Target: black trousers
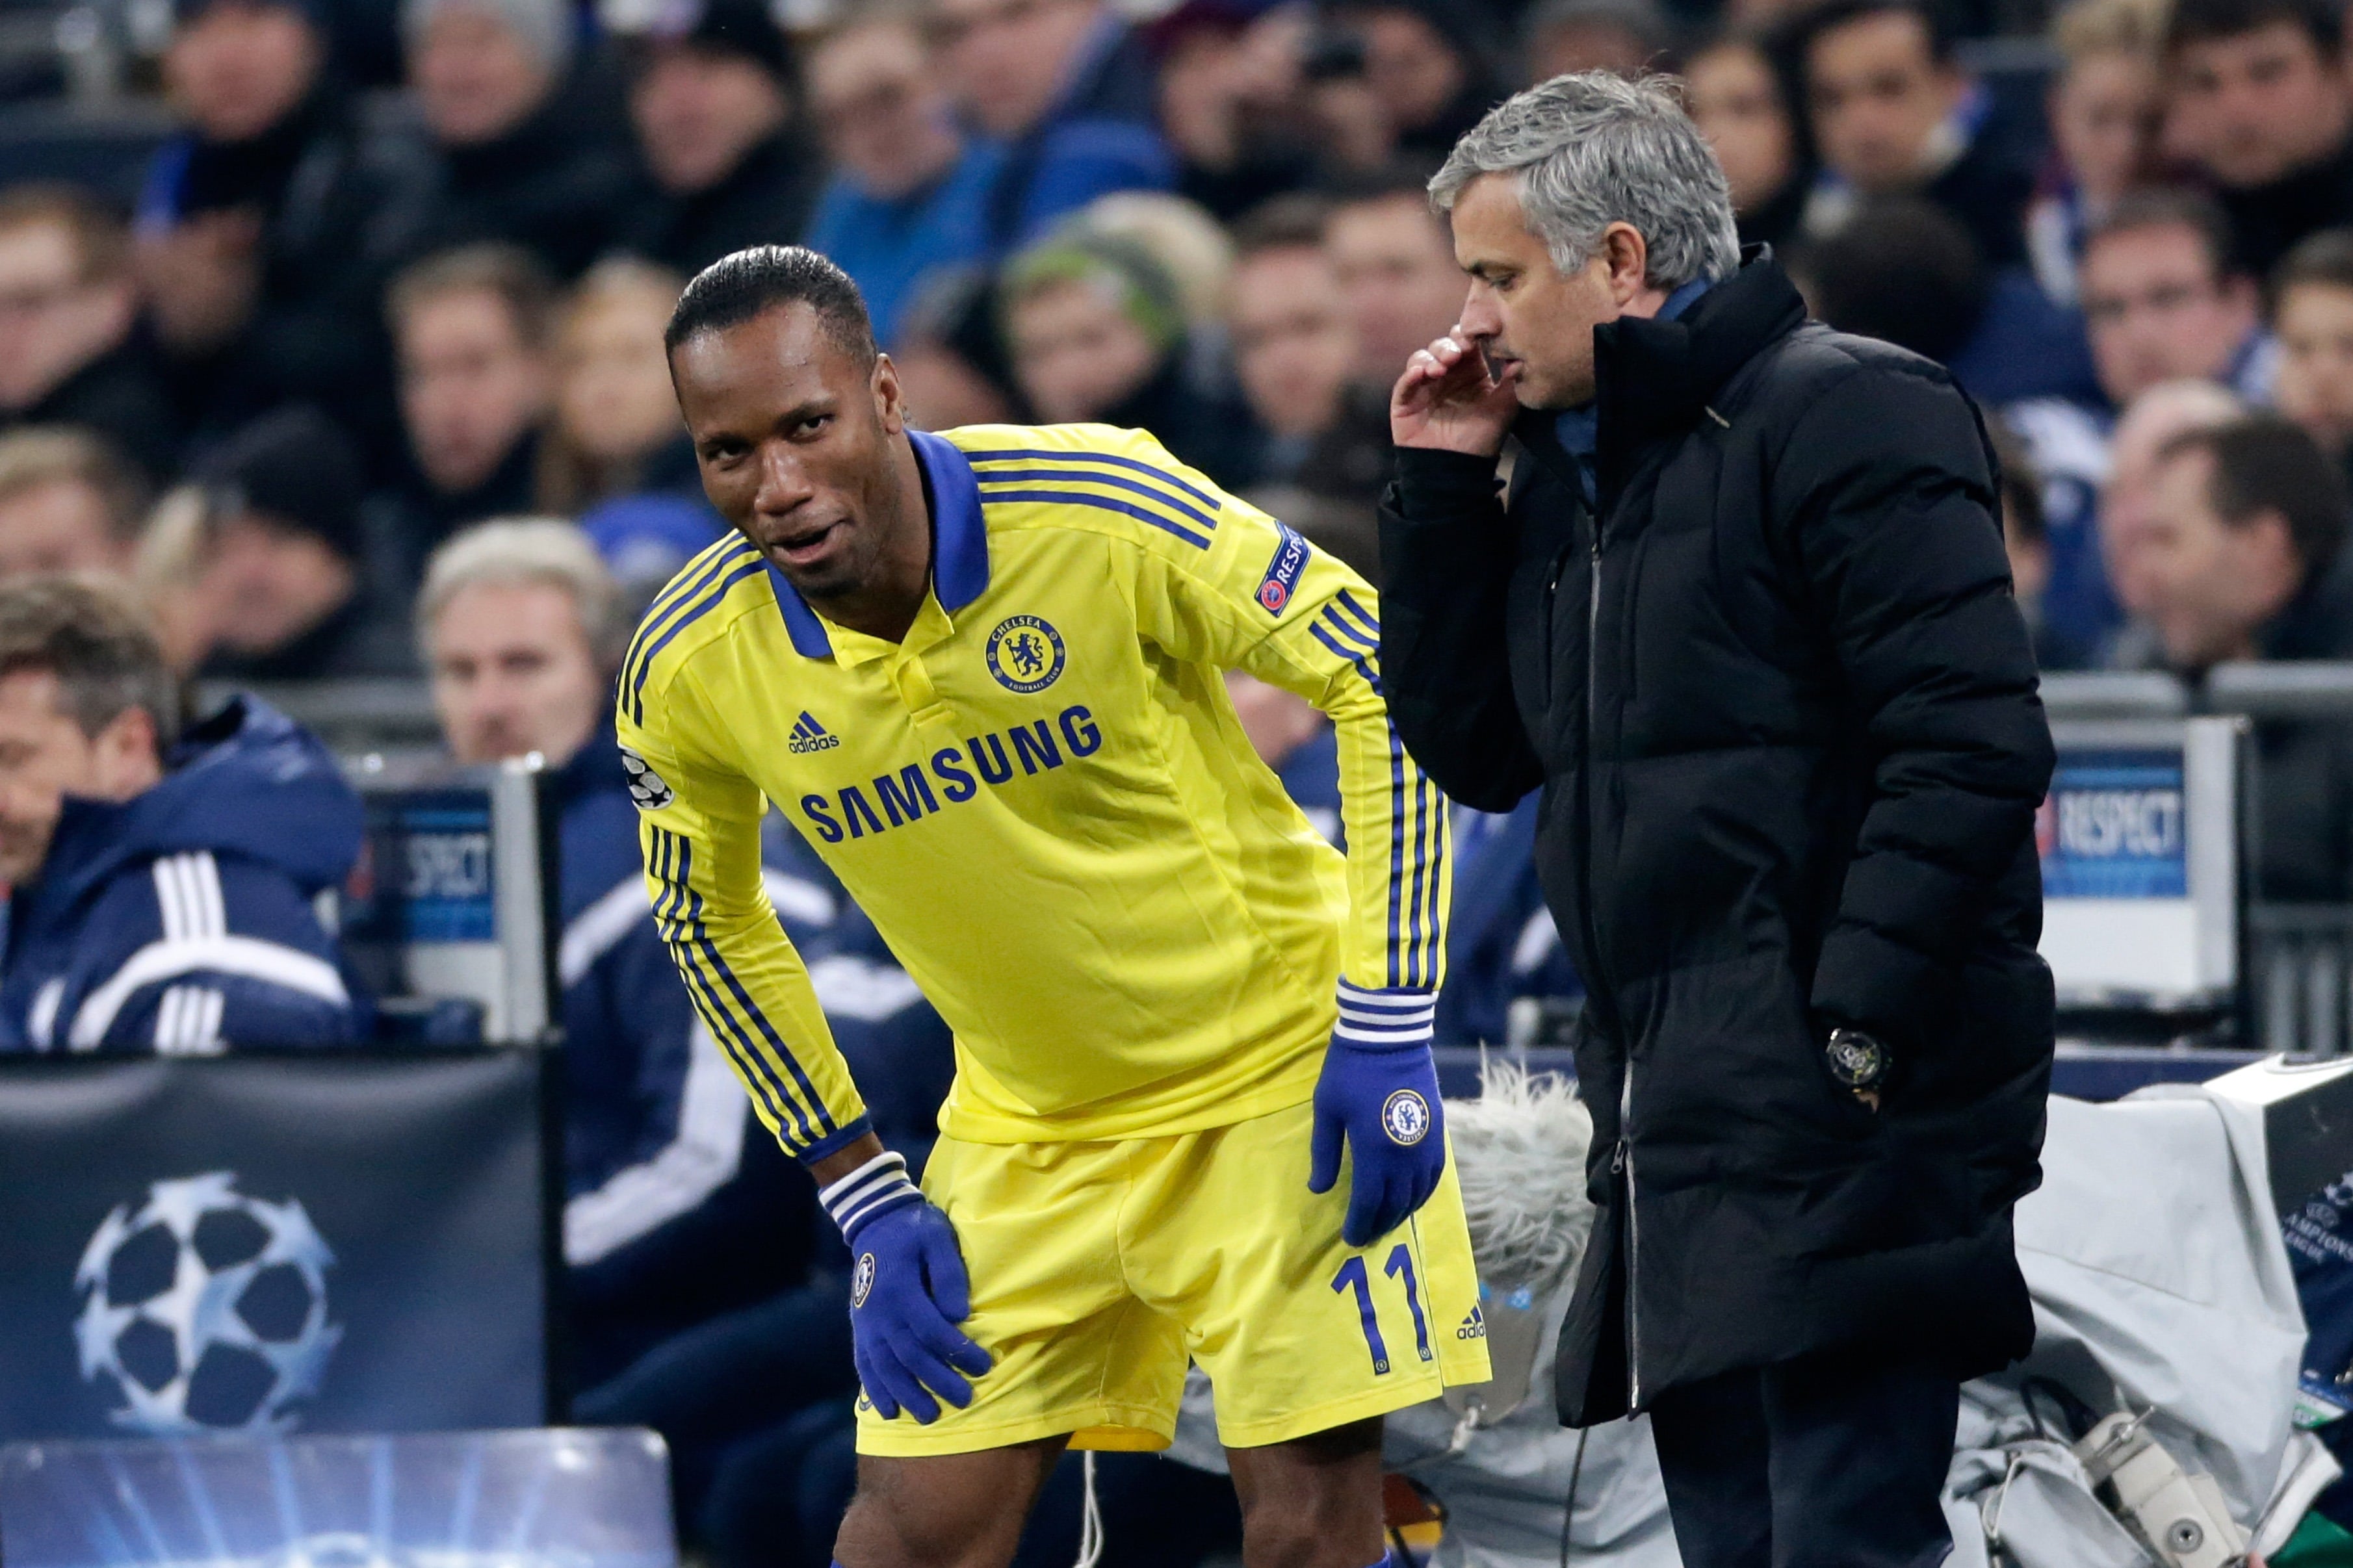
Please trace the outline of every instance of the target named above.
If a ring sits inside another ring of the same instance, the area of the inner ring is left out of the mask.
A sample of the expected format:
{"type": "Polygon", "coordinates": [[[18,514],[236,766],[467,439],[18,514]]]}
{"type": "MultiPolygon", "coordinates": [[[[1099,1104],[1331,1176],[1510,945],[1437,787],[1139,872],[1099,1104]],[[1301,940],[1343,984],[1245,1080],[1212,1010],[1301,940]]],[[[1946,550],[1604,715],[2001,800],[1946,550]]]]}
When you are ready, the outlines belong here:
{"type": "Polygon", "coordinates": [[[1858,1352],[1824,1354],[1721,1375],[1659,1395],[1651,1409],[1652,1428],[1673,1527],[1685,1568],[1935,1568],[1953,1545],[1938,1500],[1957,1436],[1958,1386],[1956,1379],[1926,1367],[1858,1352]]]}

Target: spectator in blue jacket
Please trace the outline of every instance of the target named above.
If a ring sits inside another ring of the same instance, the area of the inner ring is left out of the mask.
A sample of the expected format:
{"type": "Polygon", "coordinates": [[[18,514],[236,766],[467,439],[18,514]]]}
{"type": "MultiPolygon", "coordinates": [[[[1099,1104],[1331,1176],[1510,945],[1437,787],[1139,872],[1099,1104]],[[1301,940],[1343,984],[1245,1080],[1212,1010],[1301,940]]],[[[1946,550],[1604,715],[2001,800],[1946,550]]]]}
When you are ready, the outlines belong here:
{"type": "Polygon", "coordinates": [[[2042,479],[2051,570],[2043,599],[2045,624],[2063,641],[2077,647],[2106,647],[2124,631],[2130,594],[2110,577],[2115,562],[2104,561],[2101,535],[2108,526],[2095,518],[2094,498],[2110,480],[2117,416],[2153,388],[2179,381],[2208,381],[2258,406],[2268,401],[2278,358],[2276,343],[2262,327],[2259,289],[2240,263],[2230,222],[2211,198],[2190,191],[2153,189],[2126,195],[2087,229],[2078,280],[2090,348],[2104,401],[2036,397],[2001,409],[2042,479]]]}
{"type": "Polygon", "coordinates": [[[985,206],[1001,162],[997,147],[962,132],[923,36],[907,17],[885,16],[848,21],[819,45],[810,59],[813,102],[837,170],[820,196],[808,237],[810,247],[831,258],[856,279],[866,300],[879,345],[895,349],[899,319],[923,277],[935,269],[979,262],[988,252],[985,206]]]}
{"type": "Polygon", "coordinates": [[[946,73],[976,129],[1005,143],[1005,158],[988,195],[984,222],[991,253],[1008,252],[1046,233],[1057,218],[1115,190],[1172,188],[1176,174],[1175,160],[1154,122],[1156,95],[1153,67],[1139,37],[1103,0],[930,0],[931,26],[944,43],[946,73]]]}
{"type": "Polygon", "coordinates": [[[362,807],[320,742],[279,712],[244,698],[181,734],[179,693],[148,624],[131,600],[97,582],[51,576],[0,586],[0,877],[11,889],[5,967],[0,967],[0,1051],[127,1050],[212,1055],[229,1046],[322,1046],[351,1042],[361,1033],[322,910],[358,856],[362,807]]]}
{"type": "Polygon", "coordinates": [[[1536,876],[1534,849],[1539,796],[1531,795],[1509,814],[1488,814],[1457,804],[1450,819],[1455,859],[1454,900],[1447,931],[1448,973],[1439,1002],[1434,1033],[1440,1043],[1457,1045],[1564,1044],[1547,1034],[1560,1015],[1546,1016],[1544,1006],[1581,1000],[1585,988],[1569,962],[1536,876]],[[1525,1003],[1537,1005],[1524,1023],[1514,1016],[1515,1006],[1525,1003]]]}
{"type": "MultiPolygon", "coordinates": [[[[565,1042],[566,1200],[564,1225],[575,1366],[585,1383],[611,1373],[662,1338],[708,1315],[768,1294],[787,1282],[798,1215],[777,1150],[750,1122],[750,1105],[721,1049],[697,1016],[657,934],[645,886],[634,809],[610,722],[611,680],[629,633],[618,585],[584,533],[567,521],[525,519],[489,521],[451,538],[431,558],[417,605],[418,633],[446,741],[457,762],[480,764],[537,752],[553,770],[558,820],[559,980],[565,1042]]],[[[830,914],[831,899],[814,889],[778,888],[780,909],[830,914]]]]}

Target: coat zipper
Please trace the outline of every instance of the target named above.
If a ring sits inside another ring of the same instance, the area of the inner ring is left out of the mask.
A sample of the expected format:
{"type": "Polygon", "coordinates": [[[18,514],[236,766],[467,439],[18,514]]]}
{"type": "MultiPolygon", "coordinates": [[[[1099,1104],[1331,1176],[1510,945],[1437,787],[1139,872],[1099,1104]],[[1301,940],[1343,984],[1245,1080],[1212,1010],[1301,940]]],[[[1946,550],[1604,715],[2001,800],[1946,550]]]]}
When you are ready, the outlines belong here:
{"type": "MultiPolygon", "coordinates": [[[[1630,1147],[1630,1115],[1633,1088],[1633,1070],[1630,1050],[1622,1064],[1619,1133],[1613,1165],[1623,1169],[1627,1228],[1625,1303],[1630,1407],[1640,1407],[1640,1347],[1635,1280],[1639,1252],[1639,1229],[1636,1215],[1634,1163],[1630,1147]]],[[[1601,521],[1597,511],[1591,527],[1588,641],[1587,773],[1589,792],[1598,708],[1598,636],[1601,575],[1601,521]]],[[[1588,842],[1587,904],[1589,918],[1591,910],[1590,850],[1588,842]]]]}
{"type": "Polygon", "coordinates": [[[1616,1162],[1623,1167],[1627,1228],[1627,1245],[1625,1314],[1628,1346],[1630,1410],[1640,1408],[1640,1344],[1635,1280],[1639,1252],[1639,1225],[1635,1197],[1635,1174],[1629,1131],[1632,1100],[1632,1067],[1630,1054],[1622,1068],[1620,1112],[1620,1132],[1616,1162]]]}

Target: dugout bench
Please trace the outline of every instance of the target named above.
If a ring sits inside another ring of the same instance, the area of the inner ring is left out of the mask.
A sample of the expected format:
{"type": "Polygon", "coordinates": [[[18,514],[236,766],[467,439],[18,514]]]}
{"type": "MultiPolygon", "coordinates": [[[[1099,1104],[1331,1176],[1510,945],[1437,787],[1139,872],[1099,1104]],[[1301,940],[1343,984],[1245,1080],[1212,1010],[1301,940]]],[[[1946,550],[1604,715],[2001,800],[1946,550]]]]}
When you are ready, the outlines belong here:
{"type": "Polygon", "coordinates": [[[560,1414],[562,1147],[554,990],[554,823],[544,772],[522,764],[460,773],[389,767],[380,760],[351,767],[368,810],[366,847],[339,904],[348,963],[376,999],[372,1039],[360,1048],[174,1057],[18,1056],[0,1059],[0,1440],[269,1434],[293,1426],[327,1433],[539,1426],[560,1414]]]}

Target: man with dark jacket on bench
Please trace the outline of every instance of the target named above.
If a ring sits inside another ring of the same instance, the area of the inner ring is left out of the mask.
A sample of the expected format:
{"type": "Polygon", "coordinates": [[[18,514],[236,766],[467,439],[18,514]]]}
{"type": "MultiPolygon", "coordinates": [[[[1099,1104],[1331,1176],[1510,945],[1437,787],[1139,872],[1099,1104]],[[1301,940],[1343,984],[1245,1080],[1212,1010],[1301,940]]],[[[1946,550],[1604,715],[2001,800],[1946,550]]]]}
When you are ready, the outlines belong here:
{"type": "Polygon", "coordinates": [[[302,1047],[353,1043],[360,1030],[337,959],[330,892],[342,887],[362,843],[362,806],[322,744],[281,713],[248,698],[183,731],[179,689],[140,610],[125,596],[90,581],[42,577],[0,587],[0,878],[10,889],[5,967],[0,967],[0,1051],[217,1053],[228,1046],[302,1047]]]}

